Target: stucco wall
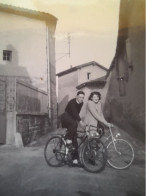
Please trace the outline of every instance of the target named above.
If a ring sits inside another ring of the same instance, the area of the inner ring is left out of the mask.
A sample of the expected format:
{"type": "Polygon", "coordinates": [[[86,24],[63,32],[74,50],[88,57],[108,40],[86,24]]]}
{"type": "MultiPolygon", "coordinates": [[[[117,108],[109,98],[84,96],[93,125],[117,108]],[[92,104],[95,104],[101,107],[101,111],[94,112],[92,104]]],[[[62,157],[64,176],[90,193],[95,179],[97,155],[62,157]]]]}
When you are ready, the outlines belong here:
{"type": "Polygon", "coordinates": [[[27,10],[28,14],[21,15],[20,12],[14,12],[14,15],[12,11],[6,12],[2,9],[0,12],[0,27],[1,25],[0,34],[0,71],[0,75],[11,76],[16,76],[20,79],[28,82],[32,84],[38,88],[44,90],[48,92],[49,108],[49,116],[51,124],[56,124],[57,114],[56,86],[55,72],[55,40],[54,36],[56,25],[56,21],[57,20],[46,14],[41,17],[41,13],[39,12],[31,15],[31,11],[27,10]],[[3,61],[3,50],[12,50],[12,61],[3,61]]]}
{"type": "Polygon", "coordinates": [[[4,65],[9,64],[16,66],[22,66],[26,68],[28,72],[29,76],[33,76],[44,77],[45,74],[46,76],[46,26],[45,22],[17,15],[0,12],[0,27],[1,25],[0,34],[0,64],[4,65]],[[12,50],[12,62],[3,61],[3,55],[2,51],[4,50],[12,50]]]}
{"type": "Polygon", "coordinates": [[[93,80],[103,76],[106,74],[106,71],[95,65],[91,65],[89,66],[83,67],[80,69],[78,69],[78,85],[88,81],[90,80],[93,80]],[[89,77],[90,77],[89,80],[88,80],[87,75],[87,73],[91,73],[89,77]]]}

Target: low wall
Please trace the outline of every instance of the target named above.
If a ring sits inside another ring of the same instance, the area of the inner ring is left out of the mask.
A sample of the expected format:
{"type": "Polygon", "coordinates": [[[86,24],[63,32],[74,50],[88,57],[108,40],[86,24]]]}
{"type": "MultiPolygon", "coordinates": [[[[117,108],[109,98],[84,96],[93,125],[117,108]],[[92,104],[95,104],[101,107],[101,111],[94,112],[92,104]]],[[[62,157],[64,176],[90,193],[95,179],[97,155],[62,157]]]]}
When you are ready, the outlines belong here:
{"type": "Polygon", "coordinates": [[[23,143],[24,147],[41,136],[48,132],[49,128],[48,107],[48,96],[46,92],[39,89],[31,85],[21,81],[17,80],[16,85],[16,110],[17,114],[16,117],[16,132],[20,133],[22,138],[23,143]]]}
{"type": "Polygon", "coordinates": [[[47,133],[49,128],[48,117],[48,115],[40,115],[22,114],[18,114],[16,117],[16,130],[21,134],[23,143],[24,146],[28,145],[31,142],[37,139],[41,136],[47,133]]]}

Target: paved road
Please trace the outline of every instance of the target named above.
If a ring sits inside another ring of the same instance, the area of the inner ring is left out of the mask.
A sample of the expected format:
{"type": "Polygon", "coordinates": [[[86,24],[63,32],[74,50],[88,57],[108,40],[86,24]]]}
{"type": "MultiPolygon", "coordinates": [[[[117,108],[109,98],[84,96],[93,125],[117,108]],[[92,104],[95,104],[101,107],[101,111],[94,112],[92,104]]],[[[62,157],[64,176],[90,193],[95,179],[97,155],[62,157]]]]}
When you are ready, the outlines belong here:
{"type": "Polygon", "coordinates": [[[106,167],[105,170],[100,173],[96,174],[92,174],[87,172],[81,168],[71,168],[66,166],[59,168],[52,168],[47,165],[44,159],[43,154],[43,150],[44,146],[28,147],[20,149],[15,147],[5,146],[1,146],[0,149],[0,196],[145,196],[145,188],[144,160],[140,159],[138,154],[133,165],[129,169],[120,171],[106,167]]]}

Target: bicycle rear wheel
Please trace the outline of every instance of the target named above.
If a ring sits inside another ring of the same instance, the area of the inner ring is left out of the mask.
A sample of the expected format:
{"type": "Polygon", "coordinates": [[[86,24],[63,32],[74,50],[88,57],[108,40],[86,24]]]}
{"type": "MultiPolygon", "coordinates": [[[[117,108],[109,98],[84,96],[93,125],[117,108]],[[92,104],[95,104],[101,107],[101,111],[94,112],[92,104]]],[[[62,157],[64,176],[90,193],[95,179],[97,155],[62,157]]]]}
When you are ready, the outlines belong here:
{"type": "Polygon", "coordinates": [[[109,143],[107,147],[108,153],[108,159],[107,161],[110,166],[116,169],[118,169],[120,170],[128,168],[132,163],[134,159],[134,152],[133,148],[131,144],[125,140],[121,139],[116,139],[113,143],[113,141],[109,143]],[[114,145],[115,142],[115,147],[114,145]]]}
{"type": "Polygon", "coordinates": [[[65,161],[65,156],[66,148],[65,144],[63,140],[60,136],[54,136],[50,138],[46,144],[44,151],[44,153],[45,159],[48,165],[54,167],[59,167],[64,165],[65,161]]]}
{"type": "Polygon", "coordinates": [[[107,152],[106,148],[102,142],[98,139],[97,138],[93,138],[88,141],[87,142],[83,147],[82,152],[82,163],[84,167],[84,169],[92,173],[96,173],[102,171],[104,168],[106,164],[107,158],[107,152]]]}

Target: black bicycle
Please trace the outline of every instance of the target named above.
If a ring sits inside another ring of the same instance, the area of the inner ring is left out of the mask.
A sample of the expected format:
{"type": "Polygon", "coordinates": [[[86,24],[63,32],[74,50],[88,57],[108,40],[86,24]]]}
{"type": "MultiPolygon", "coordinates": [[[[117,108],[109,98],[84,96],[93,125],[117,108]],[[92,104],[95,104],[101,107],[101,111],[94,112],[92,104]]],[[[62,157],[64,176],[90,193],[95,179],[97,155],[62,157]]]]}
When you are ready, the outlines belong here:
{"type": "Polygon", "coordinates": [[[64,134],[57,134],[51,137],[47,142],[45,146],[44,153],[45,159],[48,165],[54,167],[58,167],[63,166],[66,164],[72,167],[73,155],[75,151],[76,150],[78,151],[80,164],[86,171],[90,172],[95,173],[99,172],[103,170],[106,164],[107,160],[107,150],[105,146],[101,140],[99,139],[99,135],[97,131],[97,127],[96,130],[92,127],[87,127],[82,131],[77,131],[77,137],[78,145],[77,149],[72,148],[74,147],[68,147],[68,146],[65,139],[66,133],[64,134]]]}

